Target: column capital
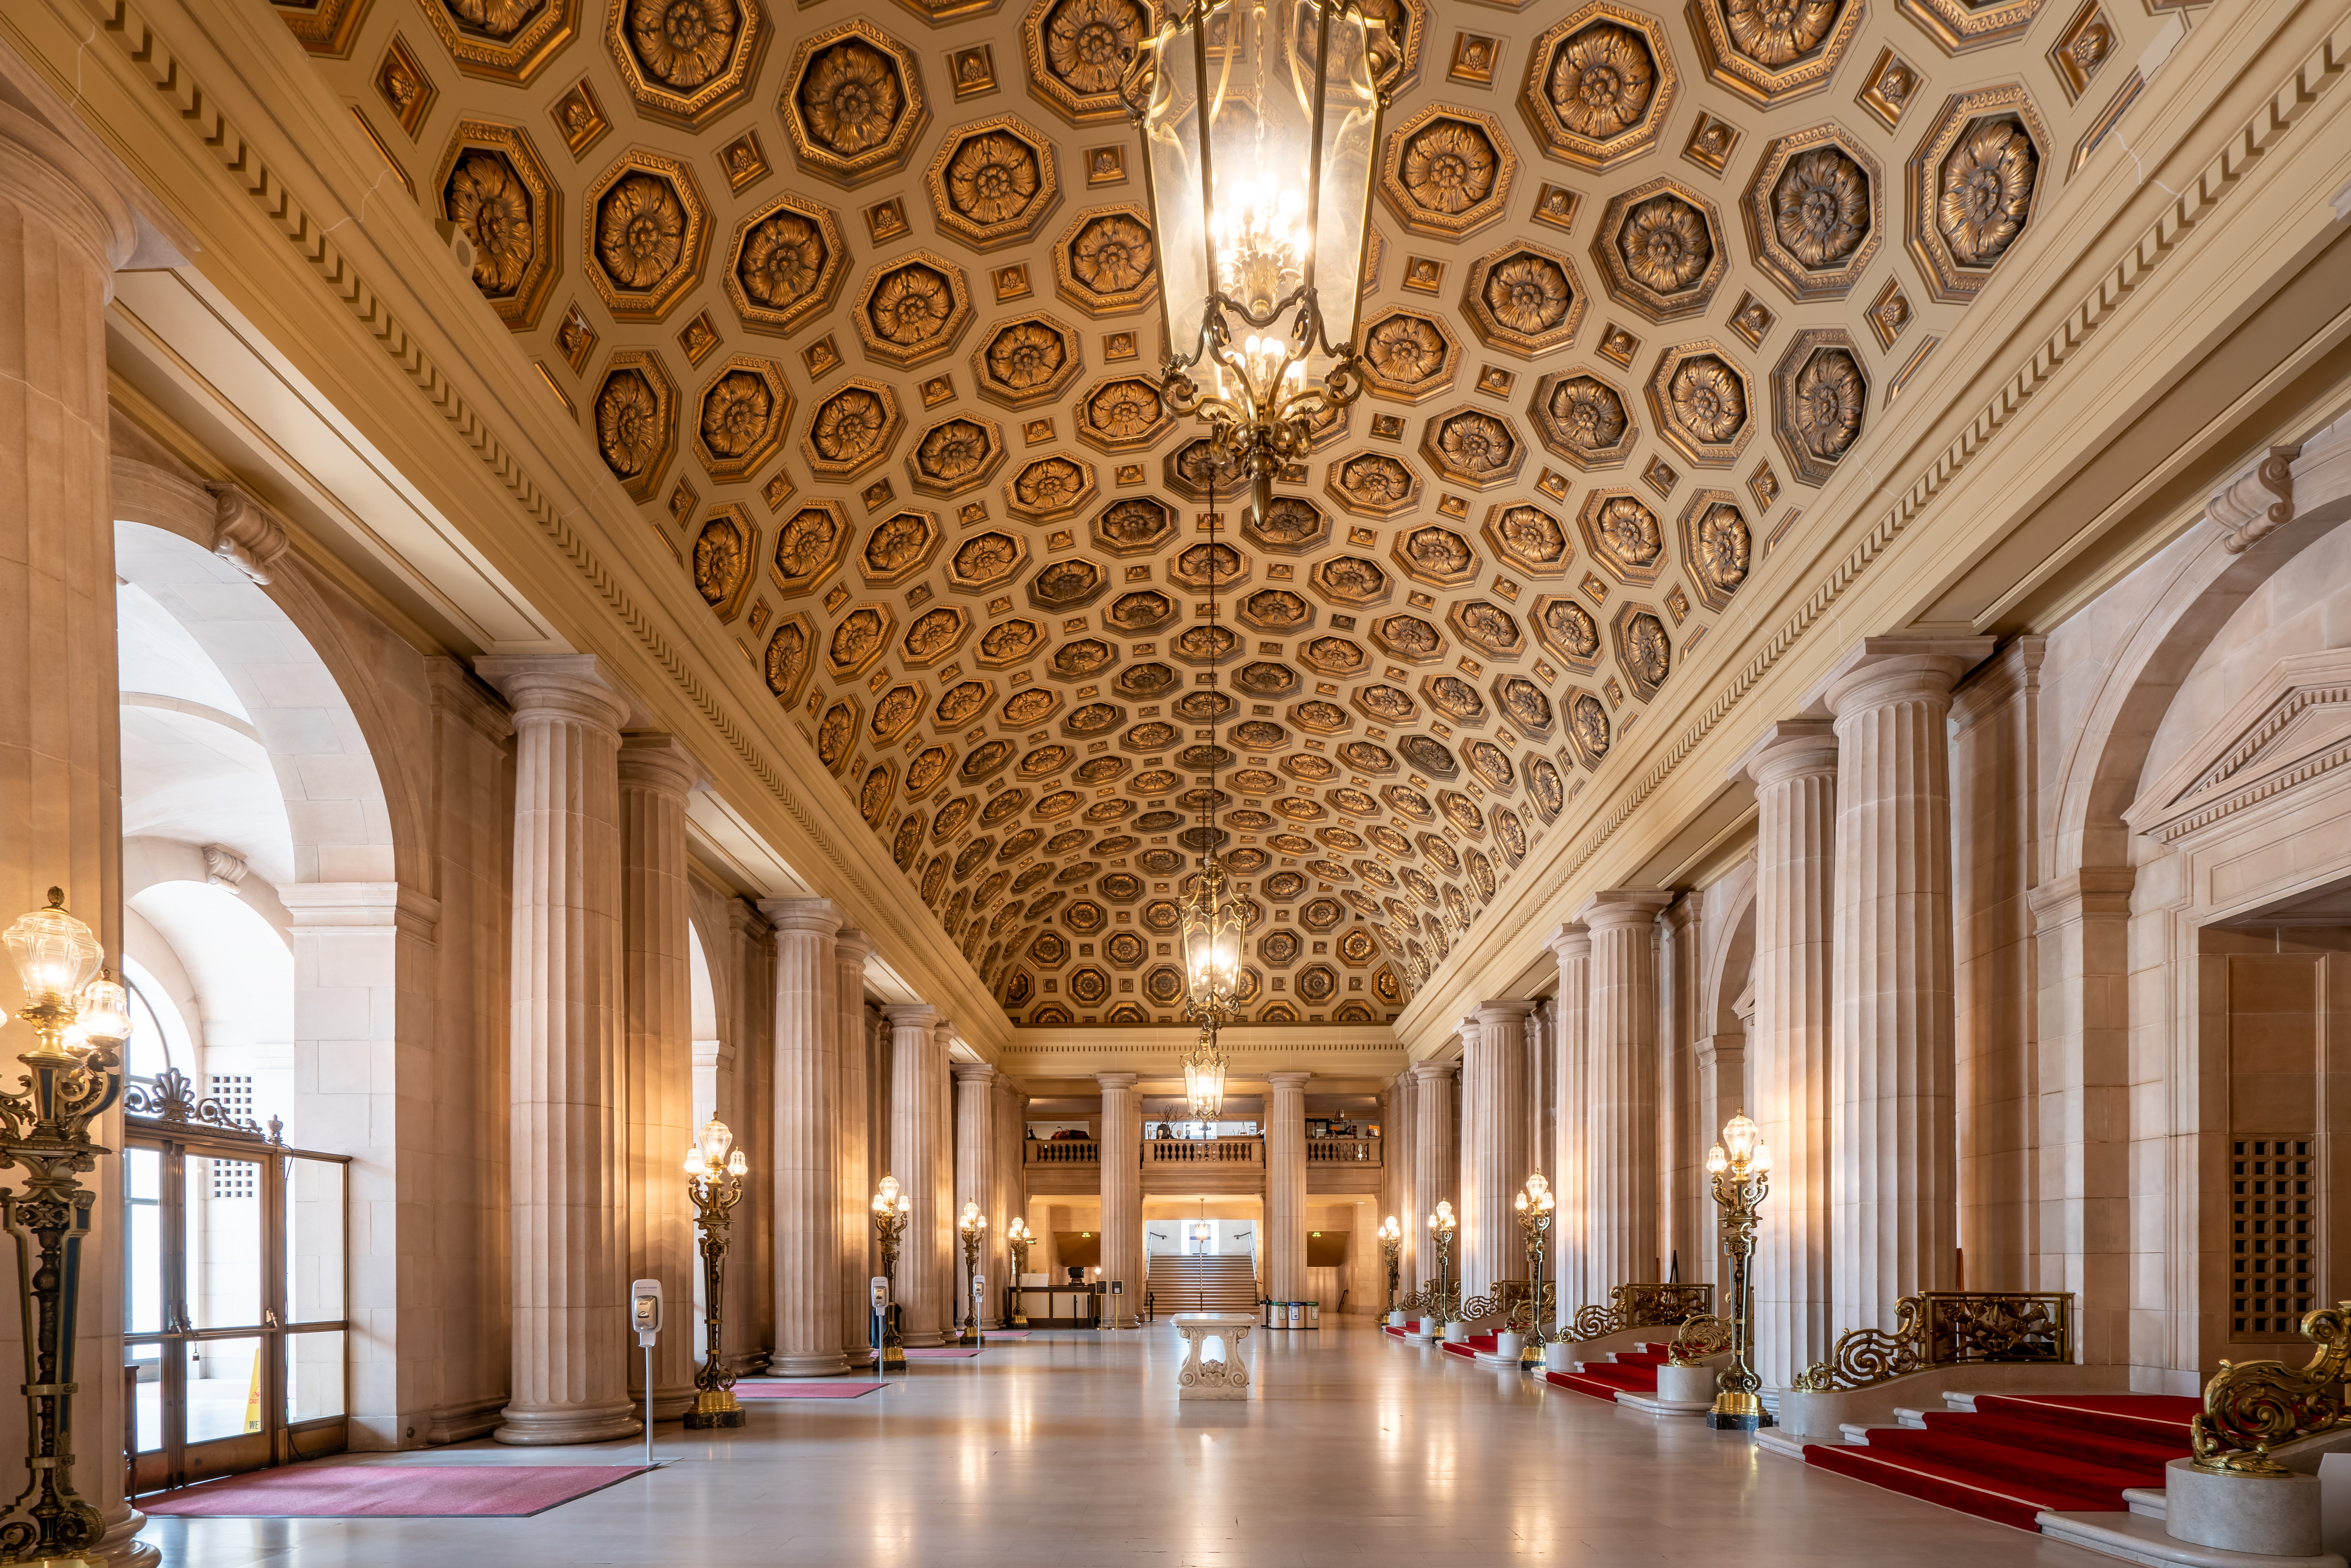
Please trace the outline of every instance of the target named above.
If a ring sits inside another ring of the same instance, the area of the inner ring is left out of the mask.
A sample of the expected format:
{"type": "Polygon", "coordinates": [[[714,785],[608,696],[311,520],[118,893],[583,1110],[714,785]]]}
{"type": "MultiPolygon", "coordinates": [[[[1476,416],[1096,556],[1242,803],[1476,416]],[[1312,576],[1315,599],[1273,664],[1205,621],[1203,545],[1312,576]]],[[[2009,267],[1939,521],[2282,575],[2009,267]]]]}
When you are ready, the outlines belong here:
{"type": "Polygon", "coordinates": [[[844,922],[846,914],[836,902],[825,898],[763,899],[758,902],[759,911],[772,925],[778,937],[789,933],[799,933],[835,936],[844,922]]]}
{"type": "Polygon", "coordinates": [[[423,942],[434,942],[441,908],[440,901],[394,882],[373,883],[295,883],[277,888],[279,900],[288,913],[294,935],[327,935],[390,927],[423,942]]]}
{"type": "Polygon", "coordinates": [[[2085,867],[2032,888],[2026,895],[2035,931],[2048,931],[2089,915],[2128,915],[2136,880],[2136,867],[2085,867]]]}
{"type": "Polygon", "coordinates": [[[1574,957],[1588,957],[1591,948],[1590,930],[1581,920],[1561,924],[1544,944],[1561,960],[1574,957]]]}
{"type": "Polygon", "coordinates": [[[685,795],[707,783],[707,776],[698,761],[676,736],[660,732],[640,731],[622,735],[619,762],[619,779],[622,789],[634,788],[670,795],[682,802],[685,795]]]}
{"type": "Polygon", "coordinates": [[[1313,1075],[1310,1071],[1282,1071],[1267,1073],[1269,1086],[1277,1091],[1287,1092],[1301,1092],[1313,1075]]]}
{"type": "Polygon", "coordinates": [[[1837,768],[1837,743],[1832,721],[1818,716],[1779,720],[1768,727],[1727,770],[1726,777],[1733,780],[1745,779],[1759,788],[1808,775],[1835,776],[1837,768]]]}
{"type": "Polygon", "coordinates": [[[1614,889],[1594,893],[1580,911],[1577,918],[1595,934],[1602,930],[1652,924],[1657,915],[1677,895],[1670,890],[1614,889]]]}
{"type": "Polygon", "coordinates": [[[998,1075],[998,1071],[994,1066],[984,1063],[952,1063],[951,1068],[952,1077],[957,1084],[970,1083],[985,1086],[990,1084],[998,1075]]]}
{"type": "Polygon", "coordinates": [[[1105,1093],[1128,1092],[1134,1089],[1140,1076],[1134,1072],[1109,1072],[1094,1074],[1099,1086],[1105,1093]]]}
{"type": "Polygon", "coordinates": [[[1522,1021],[1536,1009],[1538,1003],[1535,999],[1483,999],[1478,1003],[1473,1016],[1480,1026],[1488,1028],[1522,1021]]]}
{"type": "Polygon", "coordinates": [[[489,655],[475,660],[475,671],[506,698],[514,720],[562,718],[601,726],[617,736],[633,712],[633,699],[603,661],[589,654],[489,655]]]}
{"type": "Polygon", "coordinates": [[[1417,1083],[1427,1083],[1441,1081],[1449,1081],[1455,1074],[1457,1068],[1454,1062],[1422,1061],[1412,1064],[1410,1072],[1417,1083]]]}
{"type": "Polygon", "coordinates": [[[1869,637],[1847,651],[1815,686],[1805,706],[1840,718],[1860,708],[1904,700],[1947,699],[1959,680],[1994,651],[1996,640],[1991,637],[1915,634],[1869,637]]]}
{"type": "Polygon", "coordinates": [[[888,1006],[882,1009],[885,1017],[895,1030],[928,1030],[936,1024],[938,1015],[935,1008],[927,1004],[904,1004],[888,1006]]]}
{"type": "Polygon", "coordinates": [[[8,51],[0,61],[0,197],[44,216],[74,239],[106,274],[134,266],[152,268],[183,266],[200,249],[193,236],[73,114],[71,110],[20,57],[8,51]]]}
{"type": "Polygon", "coordinates": [[[835,959],[846,968],[852,963],[861,970],[877,947],[870,935],[859,928],[844,926],[835,933],[835,959]]]}

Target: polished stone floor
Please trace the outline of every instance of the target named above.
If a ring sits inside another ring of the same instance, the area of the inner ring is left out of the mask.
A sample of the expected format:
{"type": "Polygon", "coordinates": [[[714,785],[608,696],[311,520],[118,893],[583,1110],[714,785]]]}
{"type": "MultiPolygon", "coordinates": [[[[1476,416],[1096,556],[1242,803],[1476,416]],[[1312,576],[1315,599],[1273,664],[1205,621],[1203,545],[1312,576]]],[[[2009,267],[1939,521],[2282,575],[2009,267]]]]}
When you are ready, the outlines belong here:
{"type": "MultiPolygon", "coordinates": [[[[174,1568],[433,1568],[777,1564],[1075,1568],[1443,1568],[1512,1562],[1740,1568],[1827,1563],[1978,1568],[2022,1563],[2112,1568],[2114,1561],[1768,1456],[1693,1420],[1665,1421],[1387,1340],[1368,1325],[1250,1339],[1257,1396],[1246,1404],[1177,1404],[1172,1385],[1178,1342],[1165,1325],[1124,1334],[1046,1333],[965,1360],[925,1361],[889,1389],[854,1400],[757,1402],[742,1432],[689,1436],[664,1425],[653,1445],[663,1468],[529,1519],[289,1521],[152,1519],[143,1534],[174,1568]]],[[[512,1449],[484,1443],[425,1453],[354,1458],[358,1463],[626,1464],[640,1451],[627,1442],[571,1449],[512,1449]]]]}

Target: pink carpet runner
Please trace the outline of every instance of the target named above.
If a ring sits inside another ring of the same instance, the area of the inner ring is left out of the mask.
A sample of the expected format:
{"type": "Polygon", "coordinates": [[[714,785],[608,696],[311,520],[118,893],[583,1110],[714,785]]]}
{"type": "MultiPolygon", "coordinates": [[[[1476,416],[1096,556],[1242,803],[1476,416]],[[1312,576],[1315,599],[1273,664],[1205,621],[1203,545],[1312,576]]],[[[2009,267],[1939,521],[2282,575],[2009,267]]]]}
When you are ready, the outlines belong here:
{"type": "Polygon", "coordinates": [[[186,1517],[523,1517],[534,1515],[644,1472],[643,1466],[477,1466],[312,1463],[288,1466],[214,1480],[135,1502],[136,1507],[151,1514],[186,1517]]]}
{"type": "Polygon", "coordinates": [[[831,1382],[768,1383],[738,1382],[733,1389],[738,1399],[847,1399],[859,1397],[883,1388],[886,1385],[880,1382],[831,1382]]]}
{"type": "Polygon", "coordinates": [[[977,1348],[937,1347],[910,1348],[905,1349],[904,1354],[908,1359],[947,1359],[977,1357],[982,1352],[977,1348]]]}

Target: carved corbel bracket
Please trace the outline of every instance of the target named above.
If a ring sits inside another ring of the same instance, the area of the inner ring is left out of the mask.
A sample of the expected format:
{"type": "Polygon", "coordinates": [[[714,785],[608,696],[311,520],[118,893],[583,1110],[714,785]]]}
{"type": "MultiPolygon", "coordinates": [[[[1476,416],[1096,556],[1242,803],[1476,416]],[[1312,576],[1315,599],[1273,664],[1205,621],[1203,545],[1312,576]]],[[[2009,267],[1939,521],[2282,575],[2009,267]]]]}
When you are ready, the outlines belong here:
{"type": "Polygon", "coordinates": [[[213,553],[240,568],[256,585],[268,585],[273,563],[288,550],[291,543],[283,528],[249,493],[232,483],[217,483],[205,486],[215,500],[213,553]]]}
{"type": "Polygon", "coordinates": [[[2292,464],[2303,449],[2298,444],[2272,446],[2262,458],[2210,497],[2207,516],[2224,534],[2222,548],[2229,553],[2240,553],[2294,517],[2292,464]]]}

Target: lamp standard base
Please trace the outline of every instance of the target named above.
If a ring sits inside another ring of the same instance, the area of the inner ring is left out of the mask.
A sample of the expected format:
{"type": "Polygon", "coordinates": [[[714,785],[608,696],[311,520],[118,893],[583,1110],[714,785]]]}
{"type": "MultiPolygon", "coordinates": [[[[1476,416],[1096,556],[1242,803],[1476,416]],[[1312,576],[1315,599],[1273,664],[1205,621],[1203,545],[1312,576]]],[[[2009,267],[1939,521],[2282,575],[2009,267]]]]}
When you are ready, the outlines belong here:
{"type": "Polygon", "coordinates": [[[717,1390],[698,1393],[695,1404],[684,1415],[683,1425],[688,1430],[703,1430],[743,1427],[747,1424],[747,1412],[741,1407],[731,1391],[717,1390]]]}
{"type": "Polygon", "coordinates": [[[1755,1431],[1776,1425],[1756,1395],[1741,1393],[1725,1393],[1719,1396],[1706,1418],[1708,1428],[1717,1430],[1755,1431]]]}
{"type": "Polygon", "coordinates": [[[892,1343],[883,1345],[879,1364],[883,1371],[903,1370],[908,1365],[903,1348],[900,1344],[892,1343]]]}

